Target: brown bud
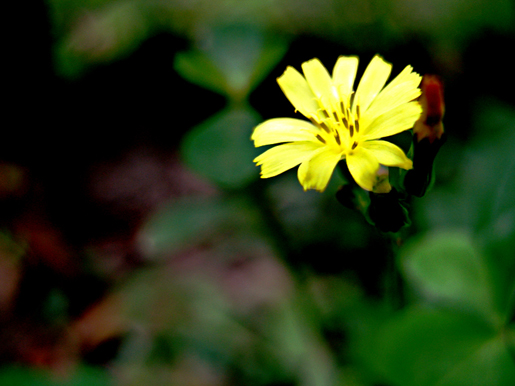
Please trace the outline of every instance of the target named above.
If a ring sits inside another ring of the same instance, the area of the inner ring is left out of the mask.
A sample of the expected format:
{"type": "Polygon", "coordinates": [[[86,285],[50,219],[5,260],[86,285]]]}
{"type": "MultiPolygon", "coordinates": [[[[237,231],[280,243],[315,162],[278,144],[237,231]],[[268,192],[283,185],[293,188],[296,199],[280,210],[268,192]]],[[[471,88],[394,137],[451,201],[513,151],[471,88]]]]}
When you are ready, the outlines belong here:
{"type": "Polygon", "coordinates": [[[419,142],[425,138],[428,138],[429,142],[432,143],[437,139],[441,139],[444,132],[442,120],[444,115],[445,107],[443,92],[443,85],[440,79],[435,75],[424,75],[421,85],[422,93],[420,100],[423,110],[422,114],[417,122],[415,123],[414,130],[417,142],[419,142]]]}

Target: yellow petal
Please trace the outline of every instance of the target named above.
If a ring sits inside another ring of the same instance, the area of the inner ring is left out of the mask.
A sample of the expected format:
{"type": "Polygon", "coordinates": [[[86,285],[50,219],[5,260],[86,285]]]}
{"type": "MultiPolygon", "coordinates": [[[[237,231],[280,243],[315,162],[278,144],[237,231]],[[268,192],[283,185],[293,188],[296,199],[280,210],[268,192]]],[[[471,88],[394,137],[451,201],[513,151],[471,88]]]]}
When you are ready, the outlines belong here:
{"type": "Polygon", "coordinates": [[[256,147],[284,142],[305,141],[313,141],[320,130],[309,122],[297,119],[289,118],[274,118],[266,121],[257,126],[252,133],[251,140],[253,140],[256,147]]]}
{"type": "Polygon", "coordinates": [[[324,191],[338,162],[341,158],[341,154],[333,152],[327,148],[321,148],[317,153],[310,158],[302,162],[298,170],[298,178],[304,190],[313,189],[320,191],[324,191]]]}
{"type": "Polygon", "coordinates": [[[317,98],[326,103],[330,101],[333,102],[337,100],[338,96],[333,86],[331,77],[326,69],[319,60],[315,58],[302,64],[302,68],[307,81],[313,92],[317,98]]]}
{"type": "Polygon", "coordinates": [[[417,120],[420,116],[422,109],[420,105],[417,101],[410,102],[400,105],[393,109],[379,116],[362,130],[362,138],[366,140],[378,139],[393,135],[412,128],[417,120]]]}
{"type": "Polygon", "coordinates": [[[392,66],[391,64],[383,60],[380,56],[376,55],[371,61],[365,71],[356,91],[354,102],[359,104],[361,112],[365,112],[378,93],[379,93],[385,84],[390,74],[392,66]]]}
{"type": "Polygon", "coordinates": [[[277,80],[278,83],[283,92],[295,108],[305,116],[308,117],[315,115],[319,107],[316,98],[306,80],[297,70],[289,66],[281,76],[277,80]]]}
{"type": "Polygon", "coordinates": [[[407,66],[402,72],[379,93],[370,106],[366,113],[367,119],[372,119],[402,104],[407,103],[419,97],[421,93],[419,86],[422,78],[418,73],[412,72],[412,66],[407,66]]]}
{"type": "Polygon", "coordinates": [[[353,86],[355,79],[357,71],[359,59],[355,56],[340,56],[337,61],[333,70],[333,83],[342,96],[345,95],[350,95],[353,90],[353,86]]]}
{"type": "Polygon", "coordinates": [[[364,189],[370,191],[372,191],[377,181],[377,173],[380,167],[379,163],[372,152],[359,146],[352,154],[348,154],[346,158],[347,160],[347,165],[352,176],[358,185],[364,189]]]}
{"type": "Polygon", "coordinates": [[[266,151],[254,159],[257,166],[261,166],[261,178],[267,178],[272,177],[282,173],[296,166],[312,156],[314,152],[321,148],[323,144],[317,141],[318,142],[296,142],[279,145],[272,148],[266,151]]]}
{"type": "Polygon", "coordinates": [[[399,147],[387,141],[376,140],[374,141],[370,141],[364,142],[361,146],[366,149],[372,152],[374,156],[378,161],[381,165],[399,167],[405,169],[411,169],[413,165],[412,161],[406,155],[399,147]]]}

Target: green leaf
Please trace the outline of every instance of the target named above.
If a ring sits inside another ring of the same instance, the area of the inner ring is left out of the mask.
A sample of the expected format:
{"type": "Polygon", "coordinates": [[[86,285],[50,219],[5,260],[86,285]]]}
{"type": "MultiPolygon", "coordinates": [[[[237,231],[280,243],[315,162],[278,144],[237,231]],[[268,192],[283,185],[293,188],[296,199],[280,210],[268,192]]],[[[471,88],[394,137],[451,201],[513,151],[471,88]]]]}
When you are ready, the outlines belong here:
{"type": "Polygon", "coordinates": [[[28,367],[16,366],[13,365],[0,368],[0,385],[25,386],[88,386],[92,385],[99,386],[107,386],[112,384],[111,379],[108,372],[100,368],[81,365],[70,374],[62,377],[57,377],[48,371],[40,369],[36,369],[28,367]]]}
{"type": "Polygon", "coordinates": [[[106,4],[94,11],[90,12],[74,25],[70,33],[64,37],[57,43],[54,53],[57,70],[61,75],[72,78],[79,76],[93,64],[106,63],[126,56],[132,53],[150,34],[150,27],[139,2],[135,1],[123,1],[106,4]]]}
{"type": "Polygon", "coordinates": [[[203,53],[199,51],[180,52],[175,56],[174,65],[174,69],[183,77],[192,83],[196,84],[218,93],[225,95],[228,87],[224,75],[212,61],[203,53]]]}
{"type": "Polygon", "coordinates": [[[256,62],[250,77],[248,92],[251,92],[270,72],[284,56],[288,48],[288,42],[276,34],[271,35],[264,35],[260,50],[261,53],[256,62]]]}
{"type": "Polygon", "coordinates": [[[510,356],[501,334],[497,333],[480,321],[474,318],[445,311],[413,308],[401,314],[377,332],[377,339],[369,360],[389,384],[400,386],[480,386],[485,385],[508,386],[515,384],[515,363],[510,356]]]}
{"type": "Polygon", "coordinates": [[[500,323],[500,318],[493,305],[493,289],[483,257],[467,233],[460,231],[442,231],[437,233],[431,234],[413,242],[402,251],[401,262],[402,269],[408,281],[417,293],[426,301],[441,306],[479,314],[496,325],[500,323]]]}
{"type": "Polygon", "coordinates": [[[168,255],[208,240],[217,235],[244,228],[248,232],[253,225],[255,215],[246,201],[233,198],[227,201],[217,197],[199,199],[189,198],[175,201],[155,214],[147,223],[142,230],[140,238],[147,256],[151,258],[158,258],[162,255],[168,255]]]}
{"type": "Polygon", "coordinates": [[[489,228],[486,229],[484,234],[485,240],[485,250],[488,251],[490,258],[487,262],[491,274],[495,292],[494,296],[500,310],[502,310],[508,321],[511,316],[515,314],[515,283],[514,279],[515,275],[515,260],[513,256],[515,249],[515,207],[499,215],[489,228]]]}
{"type": "Polygon", "coordinates": [[[515,148],[515,114],[511,106],[505,105],[498,101],[479,100],[474,118],[474,136],[469,144],[460,151],[456,148],[458,144],[450,141],[443,146],[436,159],[437,183],[439,168],[456,169],[449,185],[436,187],[422,200],[415,203],[425,215],[425,219],[434,228],[445,226],[455,227],[460,226],[479,232],[490,232],[492,224],[507,210],[514,207],[515,191],[515,163],[513,159],[515,148]]]}
{"type": "Polygon", "coordinates": [[[273,67],[279,62],[286,52],[288,46],[286,41],[276,35],[267,34],[259,28],[245,24],[217,26],[204,35],[199,42],[200,48],[196,51],[182,53],[176,56],[175,67],[176,71],[189,81],[239,101],[244,100],[252,90],[262,79],[266,77],[273,67]]]}
{"type": "Polygon", "coordinates": [[[259,172],[252,160],[261,152],[255,149],[250,139],[253,128],[260,122],[260,118],[256,112],[249,107],[225,110],[192,129],[185,138],[182,145],[182,152],[185,162],[194,170],[224,188],[242,188],[258,177],[259,172]]]}
{"type": "Polygon", "coordinates": [[[515,361],[515,325],[511,324],[509,327],[504,330],[504,336],[507,346],[508,351],[514,361],[515,361]]]}
{"type": "Polygon", "coordinates": [[[296,379],[300,379],[302,385],[325,386],[334,385],[336,376],[335,364],[327,348],[318,333],[316,324],[308,313],[302,298],[298,297],[297,299],[290,299],[286,301],[267,315],[265,335],[268,343],[265,348],[272,360],[281,365],[287,374],[294,374],[296,379]]]}
{"type": "Polygon", "coordinates": [[[390,16],[394,18],[391,22],[398,23],[407,29],[429,37],[441,45],[450,46],[460,49],[466,41],[475,35],[476,31],[483,30],[506,31],[511,25],[513,12],[512,3],[508,0],[498,0],[494,2],[483,0],[479,0],[472,2],[463,2],[459,0],[449,0],[437,4],[436,2],[423,9],[415,3],[408,3],[400,1],[384,2],[394,6],[390,16]]]}

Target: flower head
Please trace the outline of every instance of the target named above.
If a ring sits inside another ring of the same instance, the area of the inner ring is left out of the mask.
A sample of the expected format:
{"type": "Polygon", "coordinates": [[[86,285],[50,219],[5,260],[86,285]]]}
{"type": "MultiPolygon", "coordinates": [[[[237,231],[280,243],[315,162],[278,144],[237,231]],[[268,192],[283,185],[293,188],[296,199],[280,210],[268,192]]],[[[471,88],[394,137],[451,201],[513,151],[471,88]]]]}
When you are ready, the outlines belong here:
{"type": "Polygon", "coordinates": [[[379,139],[411,129],[423,110],[415,99],[420,95],[419,85],[422,78],[408,66],[384,88],[391,71],[391,65],[376,55],[367,67],[355,92],[353,88],[358,65],[358,58],[354,56],[339,56],[331,76],[317,58],[302,63],[303,76],[292,67],[288,67],[278,81],[280,87],[295,109],[308,118],[311,122],[292,118],[278,118],[267,120],[255,128],[251,138],[257,147],[278,144],[254,159],[257,165],[261,167],[261,178],[273,177],[300,164],[298,178],[304,190],[313,189],[320,191],[325,189],[339,160],[346,159],[349,170],[356,183],[364,189],[372,191],[378,182],[378,171],[381,165],[410,169],[413,163],[397,145],[379,139]]]}

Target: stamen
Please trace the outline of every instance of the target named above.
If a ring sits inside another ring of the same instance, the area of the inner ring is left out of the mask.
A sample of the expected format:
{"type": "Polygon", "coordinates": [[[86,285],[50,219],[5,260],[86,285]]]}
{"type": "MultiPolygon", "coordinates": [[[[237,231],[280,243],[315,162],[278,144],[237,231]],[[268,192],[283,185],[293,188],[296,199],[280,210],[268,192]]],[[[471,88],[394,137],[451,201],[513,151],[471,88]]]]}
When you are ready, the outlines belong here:
{"type": "Polygon", "coordinates": [[[322,121],[319,125],[320,127],[328,133],[332,132],[331,131],[325,122],[322,121]]]}
{"type": "Polygon", "coordinates": [[[352,106],[354,102],[355,94],[355,92],[352,92],[350,100],[350,106],[352,106]]]}
{"type": "Polygon", "coordinates": [[[352,150],[353,150],[357,147],[358,143],[356,142],[354,142],[352,146],[352,150]]]}
{"type": "Polygon", "coordinates": [[[356,134],[357,133],[359,133],[359,122],[357,118],[355,121],[356,134]]]}
{"type": "Polygon", "coordinates": [[[329,114],[328,113],[325,109],[321,109],[322,113],[324,114],[325,118],[329,118],[329,114]]]}
{"type": "Polygon", "coordinates": [[[340,101],[340,107],[342,114],[345,114],[345,106],[343,101],[340,101]]]}
{"type": "Polygon", "coordinates": [[[334,134],[335,136],[336,141],[338,145],[341,145],[341,140],[339,134],[340,133],[336,130],[334,134]]]}
{"type": "Polygon", "coordinates": [[[360,119],[360,107],[358,104],[356,107],[356,113],[357,119],[360,119]]]}
{"type": "Polygon", "coordinates": [[[352,125],[351,124],[349,128],[350,132],[350,136],[352,139],[354,132],[354,126],[352,125]]]}
{"type": "Polygon", "coordinates": [[[320,124],[312,117],[308,117],[308,118],[315,126],[320,127],[320,124]]]}
{"type": "Polygon", "coordinates": [[[333,114],[335,121],[337,121],[338,123],[339,119],[337,113],[334,111],[333,110],[333,114]]]}
{"type": "Polygon", "coordinates": [[[317,134],[316,137],[319,141],[325,144],[326,144],[326,140],[325,142],[324,138],[317,134]]]}
{"type": "Polygon", "coordinates": [[[348,129],[349,128],[348,121],[346,117],[343,117],[342,120],[342,122],[345,127],[346,128],[348,129]]]}

